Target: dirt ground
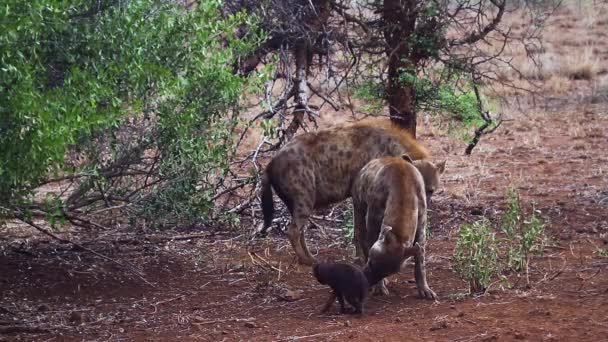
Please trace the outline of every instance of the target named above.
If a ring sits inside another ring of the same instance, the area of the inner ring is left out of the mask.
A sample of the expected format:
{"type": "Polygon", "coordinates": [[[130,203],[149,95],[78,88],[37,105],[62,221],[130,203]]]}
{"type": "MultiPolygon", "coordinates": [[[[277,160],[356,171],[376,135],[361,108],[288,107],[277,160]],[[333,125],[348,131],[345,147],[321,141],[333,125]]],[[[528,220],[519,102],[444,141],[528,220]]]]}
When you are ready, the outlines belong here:
{"type": "MultiPolygon", "coordinates": [[[[421,123],[419,138],[433,153],[434,159],[448,162],[441,189],[434,197],[430,215],[431,236],[427,250],[429,284],[439,296],[438,303],[416,297],[412,264],[389,280],[390,296],[369,298],[362,317],[338,314],[336,306],[325,315],[318,312],[329,294],[328,288],[315,282],[309,267],[298,265],[286,238],[274,232],[269,238],[250,239],[253,224],[246,216],[239,227],[228,231],[220,226],[197,227],[153,234],[145,238],[124,228],[118,232],[74,232],[72,238],[120,263],[116,264],[70,246],[45,239],[29,230],[0,229],[0,341],[137,341],[141,340],[270,341],[409,341],[508,341],[512,340],[547,341],[595,341],[608,339],[608,257],[597,252],[608,247],[608,77],[605,70],[599,70],[592,80],[570,81],[568,91],[548,95],[533,107],[524,105],[525,111],[507,109],[509,118],[497,132],[484,138],[471,156],[463,156],[465,143],[421,123]],[[529,287],[523,278],[511,277],[511,289],[494,284],[484,296],[467,296],[467,286],[453,271],[451,258],[459,225],[484,216],[496,222],[505,208],[505,190],[510,186],[518,190],[528,211],[533,206],[548,220],[547,233],[551,240],[543,255],[532,258],[529,287]]],[[[319,259],[352,260],[353,248],[343,238],[340,222],[319,221],[326,229],[310,228],[306,238],[319,259]]],[[[608,44],[598,45],[598,59],[608,64],[608,44]]]]}

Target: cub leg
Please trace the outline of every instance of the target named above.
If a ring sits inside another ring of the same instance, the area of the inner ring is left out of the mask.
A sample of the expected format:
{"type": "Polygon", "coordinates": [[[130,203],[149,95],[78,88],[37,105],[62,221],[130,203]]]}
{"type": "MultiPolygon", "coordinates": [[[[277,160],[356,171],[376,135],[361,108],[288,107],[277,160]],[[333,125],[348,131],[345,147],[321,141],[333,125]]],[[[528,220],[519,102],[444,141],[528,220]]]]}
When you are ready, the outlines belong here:
{"type": "Polygon", "coordinates": [[[340,313],[343,313],[341,314],[347,313],[347,311],[345,305],[344,298],[342,293],[336,291],[335,294],[339,302],[340,306],[340,313]]]}
{"type": "Polygon", "coordinates": [[[335,292],[332,292],[326,303],[323,307],[321,313],[325,313],[332,305],[335,301],[336,300],[336,296],[335,292]]]}

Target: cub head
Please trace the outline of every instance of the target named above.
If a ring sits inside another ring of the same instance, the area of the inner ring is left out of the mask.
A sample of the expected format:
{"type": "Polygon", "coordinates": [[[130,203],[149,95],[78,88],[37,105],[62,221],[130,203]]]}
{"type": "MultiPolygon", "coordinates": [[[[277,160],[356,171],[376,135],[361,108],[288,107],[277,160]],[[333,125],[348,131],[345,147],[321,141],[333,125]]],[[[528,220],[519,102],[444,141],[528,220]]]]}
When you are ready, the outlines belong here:
{"type": "Polygon", "coordinates": [[[439,185],[440,181],[440,177],[445,169],[446,161],[435,164],[427,160],[417,160],[413,161],[408,155],[405,154],[401,156],[405,160],[413,164],[418,170],[422,176],[425,186],[425,190],[427,199],[429,199],[437,189],[439,185]]]}
{"type": "Polygon", "coordinates": [[[367,276],[371,286],[385,277],[386,277],[399,271],[402,263],[405,258],[404,253],[405,245],[400,242],[392,231],[392,227],[383,224],[377,241],[372,246],[369,251],[368,261],[365,267],[365,273],[372,276],[367,276]]]}
{"type": "Polygon", "coordinates": [[[315,263],[313,267],[313,275],[318,281],[320,283],[324,285],[326,284],[325,274],[324,269],[325,269],[325,265],[320,263],[315,263]]]}

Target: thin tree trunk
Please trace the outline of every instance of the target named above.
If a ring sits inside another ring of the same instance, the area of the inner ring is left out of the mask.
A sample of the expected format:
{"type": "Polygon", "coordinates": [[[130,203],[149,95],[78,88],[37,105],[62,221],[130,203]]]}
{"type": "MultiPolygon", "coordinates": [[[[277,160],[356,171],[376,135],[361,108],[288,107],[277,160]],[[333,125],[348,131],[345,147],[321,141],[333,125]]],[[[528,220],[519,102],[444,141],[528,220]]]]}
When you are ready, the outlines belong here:
{"type": "Polygon", "coordinates": [[[408,72],[415,73],[417,63],[408,46],[407,40],[415,30],[416,13],[415,12],[416,2],[411,0],[385,0],[383,15],[386,22],[386,27],[384,30],[384,35],[388,46],[386,52],[389,58],[388,83],[387,90],[390,116],[393,122],[407,130],[415,137],[416,135],[416,113],[414,110],[414,90],[412,86],[404,83],[400,78],[402,72],[408,72]]]}
{"type": "Polygon", "coordinates": [[[294,49],[294,54],[296,67],[295,74],[295,82],[294,86],[295,94],[294,98],[295,106],[293,113],[293,118],[286,131],[287,140],[291,140],[302,123],[305,114],[308,107],[308,96],[309,90],[307,82],[308,60],[308,44],[301,42],[294,49]]]}

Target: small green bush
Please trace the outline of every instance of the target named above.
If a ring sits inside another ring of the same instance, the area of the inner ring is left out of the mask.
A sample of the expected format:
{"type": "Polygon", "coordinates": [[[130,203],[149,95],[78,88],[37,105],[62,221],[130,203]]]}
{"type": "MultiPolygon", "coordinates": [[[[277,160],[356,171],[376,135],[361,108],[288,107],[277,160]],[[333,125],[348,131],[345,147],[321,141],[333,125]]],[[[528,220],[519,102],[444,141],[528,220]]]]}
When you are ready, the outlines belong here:
{"type": "Polygon", "coordinates": [[[526,218],[523,212],[519,196],[511,187],[507,191],[507,200],[508,206],[506,211],[502,216],[500,228],[506,237],[500,242],[505,246],[506,252],[506,268],[516,272],[525,271],[528,275],[528,266],[531,254],[535,252],[542,252],[544,245],[543,241],[545,224],[536,214],[536,210],[532,210],[532,214],[526,218]]]}
{"type": "Polygon", "coordinates": [[[501,273],[501,265],[499,257],[499,248],[497,239],[489,221],[485,218],[470,224],[465,224],[460,227],[453,258],[456,272],[468,283],[472,293],[483,293],[487,289],[493,278],[501,273]]]}
{"type": "Polygon", "coordinates": [[[469,283],[471,292],[476,293],[484,292],[494,277],[502,277],[505,270],[517,273],[524,272],[526,276],[526,281],[529,286],[529,267],[531,256],[537,252],[542,252],[544,245],[545,237],[544,233],[546,222],[539,218],[533,209],[531,216],[526,217],[523,212],[519,196],[513,189],[509,188],[507,192],[507,209],[501,218],[500,230],[504,237],[497,237],[489,221],[485,219],[461,226],[458,237],[453,257],[456,271],[462,279],[469,283]]]}

